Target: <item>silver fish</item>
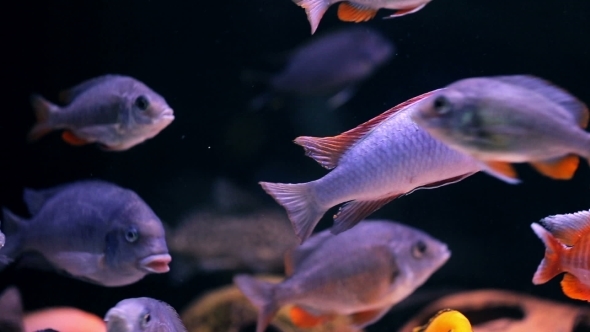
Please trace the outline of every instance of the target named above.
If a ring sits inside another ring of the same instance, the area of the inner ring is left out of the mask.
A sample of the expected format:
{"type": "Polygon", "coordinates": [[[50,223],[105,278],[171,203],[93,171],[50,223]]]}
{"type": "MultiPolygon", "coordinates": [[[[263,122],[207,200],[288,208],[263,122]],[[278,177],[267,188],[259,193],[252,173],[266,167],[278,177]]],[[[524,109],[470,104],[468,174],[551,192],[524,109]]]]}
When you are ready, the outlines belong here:
{"type": "Polygon", "coordinates": [[[164,302],[146,297],[140,298],[132,298],[121,301],[114,307],[109,310],[104,318],[107,325],[107,332],[185,332],[186,330],[181,321],[176,311],[171,306],[164,302]]]}
{"type": "Polygon", "coordinates": [[[316,234],[305,243],[286,255],[286,272],[289,277],[278,285],[258,280],[246,275],[235,276],[234,281],[243,293],[259,310],[256,332],[263,332],[281,306],[289,304],[296,305],[291,312],[293,322],[297,325],[311,325],[326,316],[339,315],[351,315],[355,326],[361,328],[377,321],[394,305],[409,295],[448,260],[450,253],[446,245],[421,231],[395,222],[381,220],[363,222],[348,232],[336,236],[327,231],[316,234]]]}
{"type": "Polygon", "coordinates": [[[479,161],[482,169],[488,173],[509,183],[519,183],[518,176],[510,163],[528,162],[541,173],[555,179],[571,179],[580,163],[577,155],[590,159],[590,135],[583,129],[588,125],[589,113],[587,107],[573,96],[566,92],[537,77],[522,75],[512,76],[481,77],[460,80],[433,94],[418,107],[418,111],[413,113],[413,119],[432,136],[459,152],[472,156],[479,161]]]}
{"type": "Polygon", "coordinates": [[[310,236],[314,228],[326,211],[334,205],[346,202],[335,216],[332,232],[336,234],[345,231],[384,205],[398,197],[408,194],[418,189],[438,187],[459,181],[479,171],[480,167],[475,160],[446,146],[418,127],[410,117],[419,101],[431,94],[430,92],[409,100],[358,126],[337,136],[324,138],[306,137],[299,137],[294,141],[305,148],[306,154],[326,168],[333,170],[322,178],[307,183],[291,184],[260,182],[264,190],[286,209],[297,236],[302,242],[310,236]]]}
{"type": "Polygon", "coordinates": [[[82,181],[38,191],[26,189],[24,195],[28,208],[33,217],[27,221],[4,208],[4,225],[7,238],[6,246],[0,250],[0,254],[16,260],[20,255],[30,252],[39,253],[54,267],[65,272],[74,277],[106,286],[121,286],[133,283],[141,279],[148,273],[163,273],[168,272],[171,259],[166,245],[164,229],[160,220],[143,200],[134,192],[103,181],[82,181]]]}
{"type": "Polygon", "coordinates": [[[340,20],[352,22],[362,22],[372,19],[377,13],[378,9],[390,9],[397,11],[386,18],[391,18],[398,17],[419,11],[432,0],[292,0],[299,6],[305,9],[306,14],[311,27],[311,33],[314,34],[323,16],[329,7],[336,3],[340,3],[338,10],[338,16],[340,20]]]}
{"type": "Polygon", "coordinates": [[[105,75],[84,82],[60,94],[60,101],[68,105],[61,107],[53,104],[38,95],[32,95],[31,101],[36,113],[37,122],[30,132],[28,137],[30,141],[36,140],[54,130],[65,130],[62,134],[62,138],[68,143],[76,146],[97,142],[102,149],[112,151],[121,151],[126,150],[156,135],[174,120],[173,111],[162,97],[143,83],[131,77],[116,75],[105,75]]]}

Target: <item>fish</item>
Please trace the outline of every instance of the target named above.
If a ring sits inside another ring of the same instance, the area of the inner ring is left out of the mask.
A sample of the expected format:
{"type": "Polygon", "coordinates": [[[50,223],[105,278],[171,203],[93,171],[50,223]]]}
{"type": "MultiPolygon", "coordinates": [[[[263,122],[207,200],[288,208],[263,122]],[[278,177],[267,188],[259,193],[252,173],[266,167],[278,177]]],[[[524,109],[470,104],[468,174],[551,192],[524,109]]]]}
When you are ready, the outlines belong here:
{"type": "Polygon", "coordinates": [[[436,139],[456,150],[477,159],[485,172],[508,183],[515,184],[520,182],[512,163],[528,163],[540,173],[554,179],[567,180],[572,178],[579,165],[578,155],[588,160],[590,156],[590,134],[583,130],[587,127],[589,116],[588,109],[585,104],[567,92],[538,77],[526,75],[479,77],[463,79],[453,83],[428,97],[413,114],[414,121],[436,139]]]}
{"type": "Polygon", "coordinates": [[[565,272],[561,285],[564,294],[571,298],[579,300],[590,301],[590,267],[588,253],[590,246],[590,211],[581,211],[574,213],[549,216],[543,219],[538,223],[532,223],[531,227],[534,232],[542,241],[546,248],[545,255],[533,277],[533,284],[537,285],[545,283],[560,274],[565,272]]]}
{"type": "Polygon", "coordinates": [[[345,233],[335,235],[326,230],[315,235],[302,245],[285,254],[285,270],[287,277],[283,282],[276,284],[258,280],[246,274],[240,274],[234,277],[234,282],[259,311],[256,332],[263,332],[279,309],[287,303],[295,306],[290,312],[292,321],[298,326],[303,327],[315,326],[336,315],[348,315],[352,317],[353,325],[362,328],[377,321],[395,304],[409,295],[424,282],[449,259],[450,255],[447,245],[419,230],[399,223],[385,220],[367,220],[345,233]]]}
{"type": "Polygon", "coordinates": [[[449,309],[443,309],[437,313],[423,326],[414,328],[412,332],[473,332],[470,322],[461,312],[455,310],[449,309]]]}
{"type": "Polygon", "coordinates": [[[102,180],[83,180],[42,190],[25,189],[23,196],[32,217],[28,220],[13,214],[9,209],[3,209],[5,222],[4,226],[7,238],[6,246],[0,249],[0,256],[4,255],[13,260],[31,253],[39,254],[54,268],[76,278],[109,287],[128,285],[140,280],[149,273],[168,273],[171,259],[167,248],[164,229],[161,221],[151,209],[135,192],[102,180]]]}
{"type": "Polygon", "coordinates": [[[59,106],[50,102],[38,94],[34,94],[30,97],[32,105],[35,111],[37,121],[28,134],[28,141],[35,141],[55,130],[63,130],[61,136],[64,141],[73,146],[80,146],[93,143],[97,143],[100,148],[107,151],[124,151],[155,136],[175,119],[173,110],[166,102],[164,98],[143,83],[132,77],[113,74],[109,74],[84,81],[78,85],[60,93],[60,100],[66,106],[59,106]]]}
{"type": "Polygon", "coordinates": [[[123,300],[118,303],[106,313],[104,320],[107,325],[107,332],[185,332],[187,331],[173,307],[162,301],[147,297],[131,298],[123,300]]]}
{"type": "Polygon", "coordinates": [[[11,286],[2,291],[0,294],[0,331],[5,332],[24,332],[23,317],[24,316],[21,297],[17,287],[11,286]]]}
{"type": "Polygon", "coordinates": [[[424,131],[410,118],[420,101],[437,91],[423,94],[398,105],[353,129],[336,136],[323,138],[302,136],[295,139],[295,143],[304,147],[306,155],[314,159],[322,166],[333,171],[319,179],[311,182],[294,184],[286,183],[258,182],[264,190],[285,208],[297,236],[301,242],[308,238],[325,212],[337,204],[345,203],[334,217],[334,225],[331,230],[335,234],[343,232],[391,201],[419,189],[434,188],[460,181],[479,171],[480,167],[476,160],[452,149],[432,137],[424,131]]]}
{"type": "Polygon", "coordinates": [[[293,0],[295,4],[305,9],[306,14],[311,27],[312,36],[316,31],[323,16],[329,7],[334,4],[340,2],[337,15],[341,21],[352,22],[362,22],[367,21],[375,17],[379,9],[387,9],[396,10],[396,12],[385,18],[394,18],[417,12],[426,6],[432,0],[355,0],[351,1],[345,0],[293,0]]]}
{"type": "Polygon", "coordinates": [[[68,307],[52,307],[34,311],[26,314],[23,321],[24,327],[24,331],[41,331],[80,332],[83,325],[83,332],[106,332],[106,326],[104,322],[99,316],[76,308],[68,307]]]}
{"type": "Polygon", "coordinates": [[[354,94],[359,84],[370,76],[393,57],[395,50],[394,45],[378,31],[373,29],[355,27],[337,30],[317,37],[295,49],[289,58],[285,67],[279,72],[273,75],[268,81],[271,90],[254,99],[251,104],[253,109],[259,109],[276,95],[282,95],[304,97],[329,97],[327,104],[331,109],[335,109],[347,102],[354,94]]]}

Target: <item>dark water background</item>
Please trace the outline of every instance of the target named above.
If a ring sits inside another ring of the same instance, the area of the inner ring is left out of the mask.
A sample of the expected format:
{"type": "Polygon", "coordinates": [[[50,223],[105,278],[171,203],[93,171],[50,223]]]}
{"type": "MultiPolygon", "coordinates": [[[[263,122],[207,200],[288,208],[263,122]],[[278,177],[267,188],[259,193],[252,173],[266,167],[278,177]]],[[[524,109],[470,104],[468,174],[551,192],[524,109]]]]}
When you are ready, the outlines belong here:
{"type": "MultiPolygon", "coordinates": [[[[211,179],[222,175],[256,192],[270,204],[275,204],[258,186],[257,181],[301,182],[315,179],[327,173],[290,141],[300,135],[333,135],[350,128],[411,97],[466,77],[507,74],[532,74],[548,79],[569,91],[590,104],[590,2],[577,0],[521,0],[509,1],[435,0],[418,13],[392,20],[374,20],[364,25],[378,29],[397,45],[397,56],[362,86],[356,96],[341,109],[328,116],[318,115],[314,133],[293,124],[291,110],[248,112],[245,105],[265,88],[262,84],[243,84],[239,73],[246,68],[274,68],[265,61],[311,38],[304,11],[288,0],[212,1],[108,1],[12,1],[1,9],[0,71],[2,110],[0,125],[0,205],[26,216],[21,197],[23,187],[42,188],[86,178],[101,178],[135,190],[166,223],[174,224],[186,212],[209,201],[211,179]],[[25,143],[25,136],[35,120],[27,96],[36,91],[55,101],[58,92],[88,78],[108,73],[119,73],[137,77],[164,96],[175,111],[176,120],[155,138],[124,153],[107,153],[92,147],[76,148],[63,143],[55,133],[34,144],[25,143]],[[335,117],[339,124],[321,123],[335,117]]],[[[567,213],[590,208],[590,173],[587,163],[582,163],[573,181],[552,181],[522,166],[517,169],[525,182],[512,186],[480,173],[457,184],[434,190],[421,190],[393,202],[371,216],[397,220],[418,227],[448,243],[454,256],[424,287],[505,288],[564,301],[557,278],[542,286],[531,285],[532,276],[543,255],[544,247],[530,229],[530,224],[550,214],[567,213]]],[[[75,306],[101,316],[118,301],[126,297],[149,296],[162,299],[180,310],[192,299],[204,291],[231,282],[231,273],[218,273],[197,277],[179,287],[170,286],[166,275],[152,275],[133,285],[121,288],[103,288],[46,272],[10,269],[0,275],[0,289],[15,283],[22,293],[26,310],[59,305],[75,306]]],[[[347,25],[337,20],[334,7],[323,18],[317,34],[347,25]]],[[[385,331],[383,322],[368,330],[385,331]]],[[[327,216],[321,226],[332,224],[327,216]]]]}

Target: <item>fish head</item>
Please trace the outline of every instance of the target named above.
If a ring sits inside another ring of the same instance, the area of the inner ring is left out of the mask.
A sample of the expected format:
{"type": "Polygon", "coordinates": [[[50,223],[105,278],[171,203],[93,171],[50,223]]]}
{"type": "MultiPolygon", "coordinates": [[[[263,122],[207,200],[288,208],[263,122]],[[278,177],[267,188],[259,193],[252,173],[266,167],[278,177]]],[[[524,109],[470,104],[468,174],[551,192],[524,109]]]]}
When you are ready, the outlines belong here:
{"type": "Polygon", "coordinates": [[[121,301],[107,312],[104,319],[107,325],[107,332],[141,332],[176,331],[181,332],[186,330],[182,324],[176,312],[172,307],[165,303],[151,298],[132,298],[121,301]]]}
{"type": "Polygon", "coordinates": [[[385,37],[376,31],[370,30],[364,30],[362,34],[359,34],[359,39],[356,44],[358,52],[371,64],[376,67],[388,61],[393,56],[394,50],[393,44],[385,37]]]}

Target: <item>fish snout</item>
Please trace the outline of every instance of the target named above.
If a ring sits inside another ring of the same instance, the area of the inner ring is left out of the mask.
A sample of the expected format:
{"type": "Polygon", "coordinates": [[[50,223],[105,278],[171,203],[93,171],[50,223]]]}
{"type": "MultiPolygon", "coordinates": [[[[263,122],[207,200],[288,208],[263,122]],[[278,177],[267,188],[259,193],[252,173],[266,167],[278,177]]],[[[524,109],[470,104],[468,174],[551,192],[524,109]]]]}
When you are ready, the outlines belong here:
{"type": "Polygon", "coordinates": [[[108,332],[132,332],[133,328],[132,324],[126,320],[125,316],[126,316],[124,311],[118,308],[111,308],[107,313],[104,319],[106,323],[108,332]]]}
{"type": "Polygon", "coordinates": [[[173,260],[169,254],[159,254],[155,255],[152,255],[142,259],[139,263],[140,268],[152,273],[164,273],[168,272],[171,268],[167,265],[173,260]]]}

